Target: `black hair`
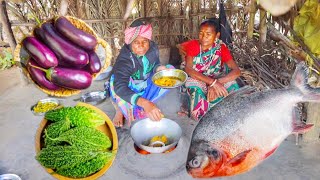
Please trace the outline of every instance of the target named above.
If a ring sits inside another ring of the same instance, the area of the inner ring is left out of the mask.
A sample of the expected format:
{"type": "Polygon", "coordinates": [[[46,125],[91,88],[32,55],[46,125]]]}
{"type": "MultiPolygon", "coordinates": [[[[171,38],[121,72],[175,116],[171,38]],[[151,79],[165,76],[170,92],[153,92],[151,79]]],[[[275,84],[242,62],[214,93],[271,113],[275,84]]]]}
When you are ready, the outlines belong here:
{"type": "Polygon", "coordinates": [[[146,25],[142,20],[138,19],[137,19],[131,23],[130,27],[137,27],[142,25],[146,25]]]}
{"type": "Polygon", "coordinates": [[[215,18],[210,18],[205,20],[200,24],[199,28],[201,28],[201,27],[206,25],[210,26],[214,28],[216,32],[220,32],[220,24],[219,19],[215,18]]]}

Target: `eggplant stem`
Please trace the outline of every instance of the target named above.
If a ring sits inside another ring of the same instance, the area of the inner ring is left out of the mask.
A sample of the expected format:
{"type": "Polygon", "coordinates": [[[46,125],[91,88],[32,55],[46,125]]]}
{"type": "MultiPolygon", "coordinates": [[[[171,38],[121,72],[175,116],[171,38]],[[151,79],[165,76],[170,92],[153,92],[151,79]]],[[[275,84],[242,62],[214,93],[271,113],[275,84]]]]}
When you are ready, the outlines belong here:
{"type": "Polygon", "coordinates": [[[51,81],[52,68],[48,69],[46,69],[33,65],[29,62],[29,65],[34,68],[41,70],[41,71],[45,72],[45,74],[48,80],[51,81]]]}
{"type": "Polygon", "coordinates": [[[37,66],[35,66],[30,63],[29,64],[30,66],[34,68],[38,69],[42,71],[47,72],[47,69],[42,68],[37,66]]]}

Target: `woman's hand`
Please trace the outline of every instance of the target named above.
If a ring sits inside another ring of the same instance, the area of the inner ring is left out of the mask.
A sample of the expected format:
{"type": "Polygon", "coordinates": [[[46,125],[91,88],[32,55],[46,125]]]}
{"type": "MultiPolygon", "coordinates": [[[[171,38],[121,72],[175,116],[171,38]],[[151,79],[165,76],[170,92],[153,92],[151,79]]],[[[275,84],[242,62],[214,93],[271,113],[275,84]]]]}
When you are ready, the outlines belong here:
{"type": "Polygon", "coordinates": [[[142,107],[143,107],[144,110],[147,115],[147,117],[154,121],[159,121],[164,117],[162,113],[161,112],[161,111],[155,104],[148,100],[140,97],[138,100],[137,104],[142,107]]]}
{"type": "Polygon", "coordinates": [[[157,67],[156,72],[163,70],[165,70],[170,69],[165,66],[161,65],[162,66],[157,67]]]}
{"type": "Polygon", "coordinates": [[[208,88],[207,100],[210,102],[216,99],[217,97],[218,99],[218,96],[216,92],[215,88],[211,87],[208,88]]]}
{"type": "Polygon", "coordinates": [[[213,87],[215,90],[216,95],[219,97],[226,97],[228,95],[228,91],[227,90],[222,83],[218,82],[220,81],[218,79],[215,84],[214,83],[213,87]]]}

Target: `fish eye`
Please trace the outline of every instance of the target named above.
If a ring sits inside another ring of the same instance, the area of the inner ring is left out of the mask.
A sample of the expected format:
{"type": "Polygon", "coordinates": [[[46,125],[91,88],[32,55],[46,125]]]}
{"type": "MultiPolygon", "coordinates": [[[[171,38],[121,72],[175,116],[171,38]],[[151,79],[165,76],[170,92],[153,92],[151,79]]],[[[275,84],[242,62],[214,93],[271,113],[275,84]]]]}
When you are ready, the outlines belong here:
{"type": "Polygon", "coordinates": [[[202,160],[202,158],[198,156],[194,157],[190,162],[189,160],[189,166],[193,168],[197,168],[200,167],[202,160]]]}

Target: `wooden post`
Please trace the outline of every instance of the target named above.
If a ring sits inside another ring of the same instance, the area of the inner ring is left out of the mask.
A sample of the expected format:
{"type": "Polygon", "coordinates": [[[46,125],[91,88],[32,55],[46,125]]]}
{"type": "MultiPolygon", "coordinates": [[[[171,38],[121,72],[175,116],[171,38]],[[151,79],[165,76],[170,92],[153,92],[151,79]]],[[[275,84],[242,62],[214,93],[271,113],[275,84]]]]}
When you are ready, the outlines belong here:
{"type": "Polygon", "coordinates": [[[147,10],[148,2],[145,0],[143,0],[143,17],[147,17],[148,16],[147,12],[148,14],[147,10]]]}
{"type": "Polygon", "coordinates": [[[16,46],[16,42],[14,37],[13,32],[11,28],[11,24],[10,24],[6,8],[6,2],[4,0],[0,0],[0,23],[2,23],[4,33],[6,34],[7,39],[12,51],[13,52],[16,46]]]}
{"type": "Polygon", "coordinates": [[[3,41],[3,32],[2,23],[0,23],[0,41],[3,41]]]}
{"type": "Polygon", "coordinates": [[[83,9],[82,8],[82,0],[76,0],[76,5],[75,3],[76,9],[76,14],[78,18],[83,19],[85,14],[83,9]]]}
{"type": "Polygon", "coordinates": [[[311,123],[314,124],[314,127],[309,131],[303,135],[303,141],[308,142],[314,141],[318,141],[319,140],[320,130],[320,115],[319,117],[320,111],[320,104],[318,103],[308,103],[307,108],[307,123],[311,123]]]}
{"type": "Polygon", "coordinates": [[[248,38],[251,39],[252,39],[253,35],[254,26],[254,22],[256,10],[256,0],[251,0],[250,7],[250,15],[248,28],[247,33],[248,38]]]}
{"type": "Polygon", "coordinates": [[[260,37],[259,39],[261,44],[265,43],[266,41],[267,30],[266,19],[267,14],[265,10],[261,8],[259,9],[260,13],[260,24],[259,29],[260,37]]]}

